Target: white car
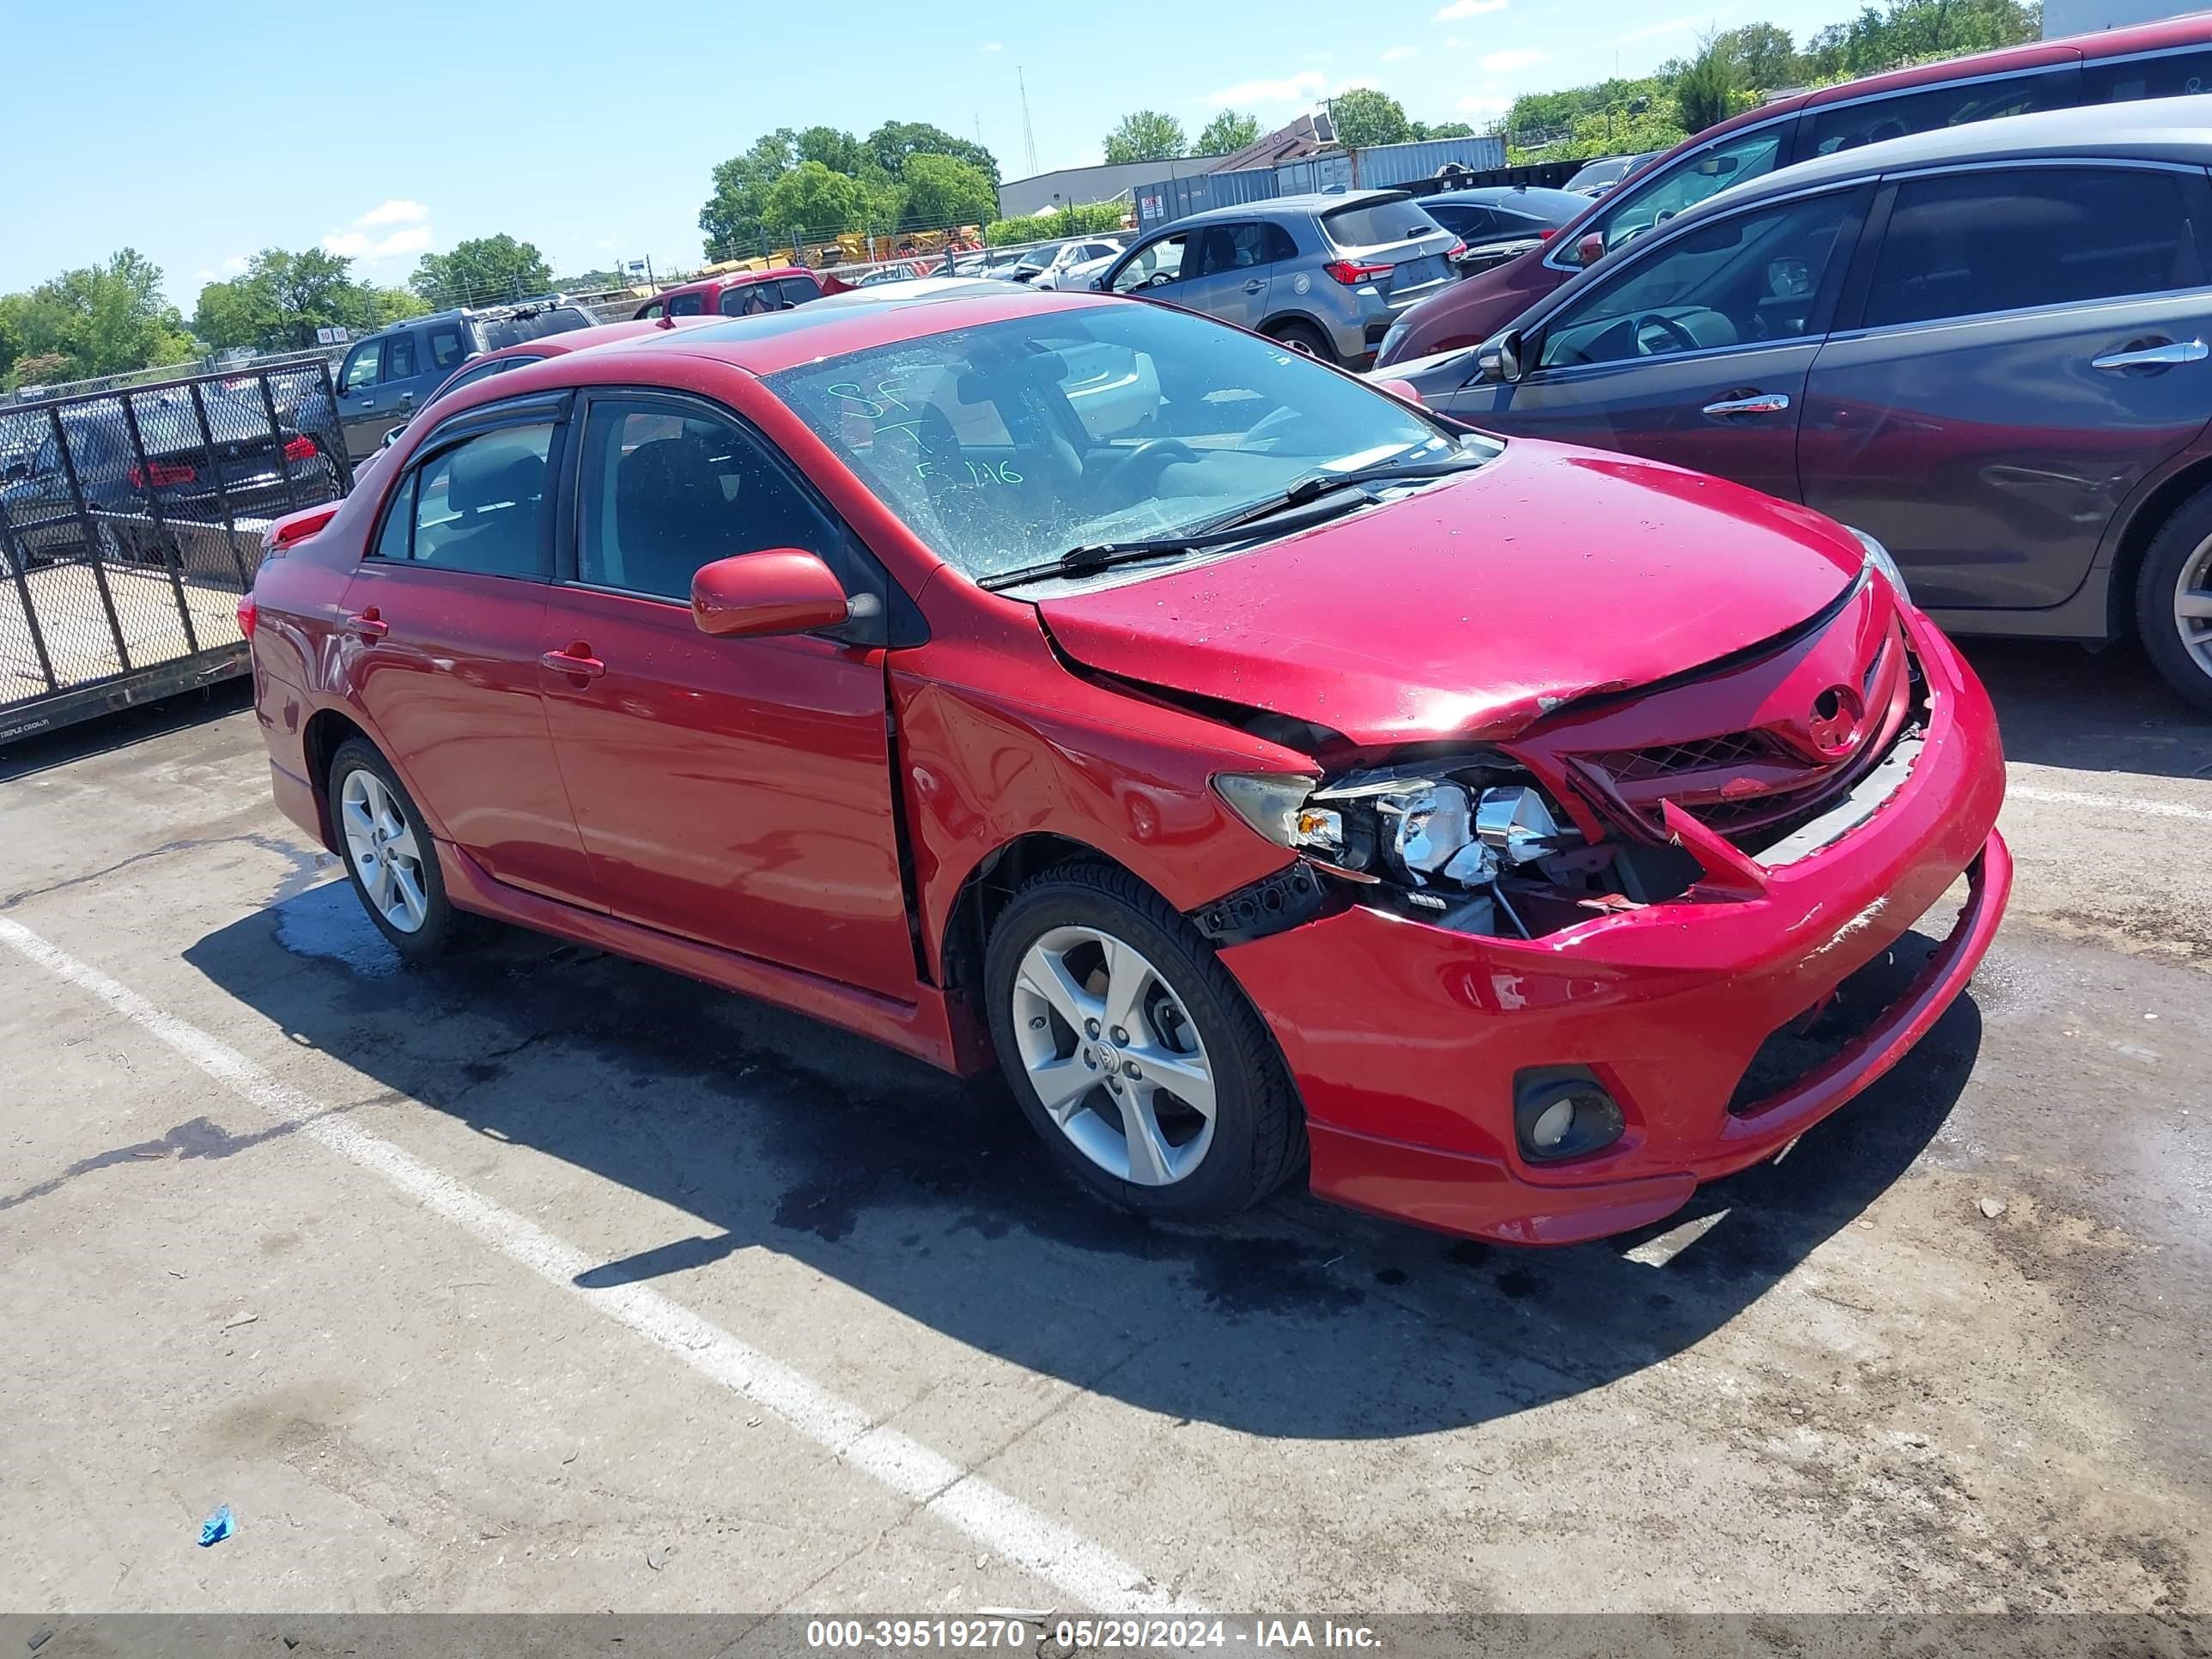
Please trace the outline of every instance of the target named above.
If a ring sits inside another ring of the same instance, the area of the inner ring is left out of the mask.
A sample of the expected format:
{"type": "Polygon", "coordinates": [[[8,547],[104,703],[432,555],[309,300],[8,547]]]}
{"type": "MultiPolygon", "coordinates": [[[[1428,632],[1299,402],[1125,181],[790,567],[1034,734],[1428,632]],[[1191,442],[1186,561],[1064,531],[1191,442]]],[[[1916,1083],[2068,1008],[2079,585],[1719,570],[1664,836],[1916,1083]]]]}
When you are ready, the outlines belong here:
{"type": "Polygon", "coordinates": [[[1046,289],[1078,289],[1087,285],[1087,280],[1080,283],[1068,279],[1073,268],[1116,257],[1123,250],[1120,240],[1102,238],[1072,241],[1061,245],[1030,281],[1032,287],[1046,289]]]}
{"type": "MultiPolygon", "coordinates": [[[[1089,289],[1095,280],[1103,276],[1119,256],[1117,252],[1079,261],[1061,269],[1054,274],[1054,287],[1062,291],[1076,292],[1089,289]]],[[[1037,285],[1043,285],[1041,278],[1037,285]]]]}

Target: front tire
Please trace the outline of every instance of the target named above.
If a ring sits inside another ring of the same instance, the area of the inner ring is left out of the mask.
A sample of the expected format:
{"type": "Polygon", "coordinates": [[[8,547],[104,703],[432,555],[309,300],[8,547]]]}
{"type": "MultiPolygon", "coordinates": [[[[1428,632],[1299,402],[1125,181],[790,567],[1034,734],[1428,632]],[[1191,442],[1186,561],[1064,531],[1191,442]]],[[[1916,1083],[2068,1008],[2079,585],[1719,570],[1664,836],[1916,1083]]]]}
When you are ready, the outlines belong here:
{"type": "Polygon", "coordinates": [[[1169,906],[1127,872],[1099,865],[1055,867],[1022,887],[997,921],[986,949],[985,978],[994,1042],[1014,1097],[1060,1167],[1094,1194],[1143,1214],[1194,1220],[1224,1218],[1266,1198],[1300,1166],[1305,1150],[1302,1110],[1274,1041],[1209,946],[1169,906]]]}
{"type": "Polygon", "coordinates": [[[353,738],[341,744],[331,760],[327,786],[333,830],[344,858],[349,880],[371,921],[405,960],[419,963],[444,954],[461,941],[467,919],[447,899],[430,831],[386,757],[364,739],[353,738]]]}

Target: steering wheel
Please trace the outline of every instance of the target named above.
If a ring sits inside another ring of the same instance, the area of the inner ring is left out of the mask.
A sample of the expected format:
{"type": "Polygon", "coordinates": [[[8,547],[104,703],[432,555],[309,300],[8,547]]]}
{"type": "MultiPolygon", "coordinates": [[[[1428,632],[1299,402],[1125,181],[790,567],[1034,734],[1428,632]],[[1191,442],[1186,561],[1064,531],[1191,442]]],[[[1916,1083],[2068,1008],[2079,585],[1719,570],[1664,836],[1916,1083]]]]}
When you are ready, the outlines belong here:
{"type": "MultiPolygon", "coordinates": [[[[1174,462],[1198,460],[1197,453],[1181,439],[1171,437],[1149,438],[1115,457],[1090,485],[1089,492],[1097,501],[1107,498],[1114,488],[1131,479],[1142,479],[1146,469],[1153,469],[1153,477],[1143,481],[1147,484],[1157,482],[1157,471],[1174,462]]],[[[1131,491],[1132,500],[1139,492],[1131,491]]]]}
{"type": "Polygon", "coordinates": [[[1655,355],[1642,352],[1642,337],[1646,325],[1656,326],[1673,341],[1674,349],[1685,351],[1694,351],[1700,349],[1698,342],[1676,320],[1657,312],[1640,313],[1633,321],[1632,332],[1638,343],[1640,355],[1655,355]]]}

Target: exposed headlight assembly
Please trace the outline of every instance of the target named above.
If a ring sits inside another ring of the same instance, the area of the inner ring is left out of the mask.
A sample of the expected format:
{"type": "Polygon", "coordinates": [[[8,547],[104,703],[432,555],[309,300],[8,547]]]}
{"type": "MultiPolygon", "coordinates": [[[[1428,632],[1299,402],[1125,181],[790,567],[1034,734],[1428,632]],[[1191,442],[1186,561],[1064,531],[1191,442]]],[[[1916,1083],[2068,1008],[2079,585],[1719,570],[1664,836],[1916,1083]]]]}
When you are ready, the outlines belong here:
{"type": "Polygon", "coordinates": [[[1301,775],[1220,775],[1212,781],[1218,794],[1252,827],[1267,838],[1341,872],[1397,887],[1415,908],[1432,913],[1456,909],[1468,896],[1492,889],[1501,872],[1580,843],[1580,836],[1563,831],[1551,804],[1540,790],[1528,784],[1472,784],[1459,780],[1462,772],[1485,778],[1499,769],[1478,761],[1460,766],[1399,768],[1349,775],[1328,783],[1301,775]]]}
{"type": "Polygon", "coordinates": [[[1883,544],[1869,533],[1852,526],[1846,526],[1863,548],[1865,565],[1881,573],[1887,579],[1899,598],[1910,603],[1910,589],[1893,557],[1883,544]]]}

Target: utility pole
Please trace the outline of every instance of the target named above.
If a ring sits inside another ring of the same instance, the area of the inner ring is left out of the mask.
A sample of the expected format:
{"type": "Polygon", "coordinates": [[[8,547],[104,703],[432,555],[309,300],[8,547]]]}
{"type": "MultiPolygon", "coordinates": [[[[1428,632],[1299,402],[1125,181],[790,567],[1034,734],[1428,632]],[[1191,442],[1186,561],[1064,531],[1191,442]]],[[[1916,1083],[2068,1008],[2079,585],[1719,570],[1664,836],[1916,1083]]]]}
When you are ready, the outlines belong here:
{"type": "Polygon", "coordinates": [[[1027,169],[1030,176],[1035,176],[1039,170],[1030,110],[1026,95],[1024,70],[1018,64],[1018,86],[1020,91],[1023,124],[1023,134],[1027,169]]]}

